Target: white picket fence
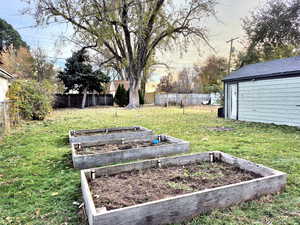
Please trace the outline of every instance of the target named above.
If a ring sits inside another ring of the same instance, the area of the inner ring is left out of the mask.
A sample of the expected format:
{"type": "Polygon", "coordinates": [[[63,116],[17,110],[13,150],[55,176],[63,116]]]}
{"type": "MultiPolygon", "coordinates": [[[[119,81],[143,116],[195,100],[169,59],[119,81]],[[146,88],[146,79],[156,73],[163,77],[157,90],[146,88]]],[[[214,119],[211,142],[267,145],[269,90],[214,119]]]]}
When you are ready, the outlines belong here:
{"type": "Polygon", "coordinates": [[[214,105],[218,105],[220,101],[220,96],[218,93],[206,94],[185,94],[169,93],[166,93],[162,94],[156,94],[155,97],[155,105],[160,105],[162,106],[167,104],[172,105],[181,105],[179,104],[188,105],[199,105],[206,104],[210,103],[214,105]]]}

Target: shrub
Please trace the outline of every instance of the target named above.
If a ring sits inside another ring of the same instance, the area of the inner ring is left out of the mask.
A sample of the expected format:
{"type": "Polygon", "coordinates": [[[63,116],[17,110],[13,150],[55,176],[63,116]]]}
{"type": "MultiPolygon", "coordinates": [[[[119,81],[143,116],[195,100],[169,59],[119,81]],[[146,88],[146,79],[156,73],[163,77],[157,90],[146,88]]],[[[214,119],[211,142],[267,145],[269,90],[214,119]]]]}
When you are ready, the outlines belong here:
{"type": "MultiPolygon", "coordinates": [[[[127,92],[123,84],[120,84],[117,89],[115,96],[114,101],[118,106],[123,107],[127,106],[129,103],[129,94],[130,90],[129,88],[127,92]]],[[[144,96],[141,90],[138,91],[139,97],[139,101],[141,105],[144,105],[144,96]]]]}
{"type": "Polygon", "coordinates": [[[115,96],[114,101],[118,106],[123,107],[127,106],[129,102],[129,98],[128,93],[124,87],[124,85],[122,84],[120,84],[117,89],[115,96]]]}
{"type": "Polygon", "coordinates": [[[140,90],[138,91],[139,95],[139,101],[140,105],[144,105],[145,101],[144,99],[145,97],[142,91],[140,90]]]}
{"type": "Polygon", "coordinates": [[[53,84],[48,81],[40,82],[33,80],[17,80],[12,83],[8,92],[8,96],[10,100],[14,101],[17,108],[20,114],[23,119],[36,120],[44,120],[48,113],[52,112],[52,106],[54,99],[54,88],[53,84]]]}

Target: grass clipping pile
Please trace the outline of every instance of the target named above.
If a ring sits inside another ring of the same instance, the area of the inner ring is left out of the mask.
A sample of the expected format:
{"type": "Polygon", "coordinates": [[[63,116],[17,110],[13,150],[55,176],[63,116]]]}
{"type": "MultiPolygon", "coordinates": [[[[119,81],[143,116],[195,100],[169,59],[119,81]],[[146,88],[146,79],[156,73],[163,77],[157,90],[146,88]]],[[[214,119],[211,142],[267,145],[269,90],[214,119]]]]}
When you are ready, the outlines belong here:
{"type": "Polygon", "coordinates": [[[156,144],[154,144],[150,141],[134,141],[130,142],[114,144],[101,144],[86,146],[75,146],[76,152],[77,154],[81,155],[92,154],[101,153],[105,153],[109,152],[126,150],[131,149],[141,148],[153,146],[158,146],[170,143],[169,141],[162,141],[156,144]]]}
{"type": "Polygon", "coordinates": [[[223,163],[198,163],[182,166],[175,166],[163,168],[154,168],[121,173],[116,175],[99,177],[94,180],[90,181],[90,186],[95,204],[97,208],[105,207],[109,210],[126,207],[179,195],[203,190],[236,183],[253,179],[261,177],[260,176],[250,172],[244,171],[231,165],[223,163]]]}

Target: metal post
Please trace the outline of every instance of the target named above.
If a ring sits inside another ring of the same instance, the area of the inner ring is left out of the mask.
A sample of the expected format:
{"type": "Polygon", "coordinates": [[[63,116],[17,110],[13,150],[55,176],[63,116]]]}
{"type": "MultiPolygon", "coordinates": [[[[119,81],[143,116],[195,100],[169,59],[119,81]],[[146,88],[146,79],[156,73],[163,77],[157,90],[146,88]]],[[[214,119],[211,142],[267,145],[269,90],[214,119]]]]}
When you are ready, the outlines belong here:
{"type": "Polygon", "coordinates": [[[72,95],[68,94],[68,108],[72,107],[71,106],[71,96],[72,95]]]}
{"type": "Polygon", "coordinates": [[[227,41],[227,43],[230,43],[230,51],[228,63],[228,74],[230,74],[231,70],[231,62],[233,47],[233,42],[238,39],[240,38],[238,36],[237,38],[233,38],[227,41]]]}
{"type": "Polygon", "coordinates": [[[4,102],[3,103],[3,111],[4,127],[5,133],[8,133],[10,130],[10,121],[8,112],[9,108],[8,102],[6,101],[4,102]]]}

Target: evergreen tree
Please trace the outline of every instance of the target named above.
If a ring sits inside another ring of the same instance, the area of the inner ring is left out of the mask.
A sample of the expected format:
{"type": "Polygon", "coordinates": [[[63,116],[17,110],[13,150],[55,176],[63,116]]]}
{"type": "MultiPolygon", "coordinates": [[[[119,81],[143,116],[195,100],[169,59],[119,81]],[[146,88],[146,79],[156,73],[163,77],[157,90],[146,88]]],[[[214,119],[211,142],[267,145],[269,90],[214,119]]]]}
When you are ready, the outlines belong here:
{"type": "Polygon", "coordinates": [[[19,33],[9,24],[4,20],[0,18],[0,63],[1,67],[7,70],[8,72],[16,74],[17,73],[27,74],[31,74],[31,67],[29,71],[27,70],[28,64],[30,68],[32,64],[32,58],[30,54],[28,45],[23,41],[19,33]],[[26,69],[23,68],[26,67],[26,69]],[[13,64],[18,64],[16,65],[13,64]]]}
{"type": "Polygon", "coordinates": [[[117,89],[114,100],[117,105],[121,107],[126,107],[124,106],[128,105],[129,99],[129,91],[125,91],[127,90],[125,89],[123,84],[120,84],[117,89]]]}
{"type": "Polygon", "coordinates": [[[84,94],[82,102],[82,109],[85,105],[86,97],[88,91],[94,91],[101,92],[104,88],[103,83],[108,83],[110,80],[110,78],[99,70],[93,71],[93,68],[90,62],[89,56],[87,54],[86,50],[81,50],[72,54],[74,55],[68,59],[67,59],[64,71],[59,73],[58,77],[64,84],[66,89],[65,92],[69,92],[71,90],[76,90],[84,94]]]}
{"type": "Polygon", "coordinates": [[[0,18],[0,52],[2,52],[11,46],[15,49],[19,49],[20,47],[24,47],[28,48],[27,44],[23,41],[19,33],[9,24],[4,20],[0,18]]]}
{"type": "Polygon", "coordinates": [[[145,95],[144,95],[142,90],[139,90],[139,101],[140,105],[144,105],[145,101],[144,99],[145,95]]]}

